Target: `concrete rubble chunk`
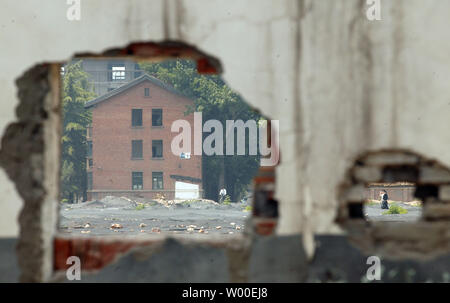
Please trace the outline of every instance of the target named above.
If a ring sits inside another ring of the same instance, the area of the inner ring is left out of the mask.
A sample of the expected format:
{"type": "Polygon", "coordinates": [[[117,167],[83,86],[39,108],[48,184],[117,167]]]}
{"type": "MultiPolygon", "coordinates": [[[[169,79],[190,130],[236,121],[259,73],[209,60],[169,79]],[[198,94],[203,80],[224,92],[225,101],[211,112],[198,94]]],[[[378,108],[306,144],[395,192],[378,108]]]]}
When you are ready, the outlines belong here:
{"type": "Polygon", "coordinates": [[[446,203],[426,203],[423,211],[423,215],[426,219],[433,220],[445,220],[450,219],[450,204],[446,203]]]}
{"type": "Polygon", "coordinates": [[[248,282],[253,283],[300,283],[306,280],[308,269],[308,262],[301,236],[296,235],[290,236],[268,237],[256,237],[251,248],[248,268],[248,282]]]}
{"type": "Polygon", "coordinates": [[[448,185],[443,185],[439,187],[439,199],[445,201],[449,201],[450,203],[450,184],[448,185]]]}
{"type": "Polygon", "coordinates": [[[442,167],[438,167],[434,166],[434,167],[425,166],[420,168],[420,181],[424,183],[450,183],[450,170],[448,170],[442,167]]]}
{"type": "Polygon", "coordinates": [[[398,152],[382,152],[378,153],[372,154],[366,157],[365,162],[366,165],[410,165],[417,164],[419,160],[419,156],[398,152]]]}
{"type": "Polygon", "coordinates": [[[378,222],[373,225],[372,236],[377,240],[388,240],[411,241],[420,241],[425,239],[429,239],[433,237],[438,237],[438,234],[442,231],[444,226],[441,225],[431,224],[427,222],[420,222],[408,223],[396,224],[394,223],[388,224],[385,222],[378,222]]]}
{"type": "Polygon", "coordinates": [[[358,184],[349,188],[346,192],[345,197],[346,201],[351,202],[360,202],[365,200],[365,194],[364,196],[365,190],[365,186],[362,184],[358,184]]]}

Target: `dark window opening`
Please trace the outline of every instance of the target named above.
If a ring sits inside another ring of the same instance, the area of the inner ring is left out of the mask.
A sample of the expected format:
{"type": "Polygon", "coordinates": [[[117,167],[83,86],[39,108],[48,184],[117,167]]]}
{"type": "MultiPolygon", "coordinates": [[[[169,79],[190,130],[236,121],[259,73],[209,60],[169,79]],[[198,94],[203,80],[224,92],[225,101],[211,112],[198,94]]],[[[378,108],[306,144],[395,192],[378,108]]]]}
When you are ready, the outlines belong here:
{"type": "Polygon", "coordinates": [[[142,109],[132,109],[132,126],[134,127],[138,127],[143,125],[142,122],[142,109]]]}
{"type": "Polygon", "coordinates": [[[152,109],[152,126],[162,126],[162,109],[152,109]]]}
{"type": "Polygon", "coordinates": [[[163,157],[163,141],[161,140],[153,140],[152,143],[152,157],[155,158],[159,158],[163,157]]]}
{"type": "Polygon", "coordinates": [[[350,203],[352,204],[348,204],[348,206],[349,218],[354,219],[360,219],[364,218],[364,204],[362,203],[350,203]]]}
{"type": "Polygon", "coordinates": [[[143,188],[143,172],[132,172],[132,189],[135,190],[142,190],[143,188]]]}
{"type": "Polygon", "coordinates": [[[134,78],[137,78],[142,75],[142,70],[141,72],[140,67],[138,63],[135,63],[135,67],[134,78]]]}
{"type": "Polygon", "coordinates": [[[149,97],[150,93],[149,95],[149,88],[144,88],[144,95],[145,97],[149,97]]]}
{"type": "Polygon", "coordinates": [[[88,160],[88,168],[92,168],[93,166],[93,159],[91,158],[89,159],[88,160]]]}
{"type": "Polygon", "coordinates": [[[162,190],[163,188],[163,173],[161,172],[153,172],[152,175],[152,189],[155,190],[162,190]]]}
{"type": "Polygon", "coordinates": [[[142,159],[143,157],[143,144],[142,140],[132,140],[132,158],[135,159],[142,159]]]}

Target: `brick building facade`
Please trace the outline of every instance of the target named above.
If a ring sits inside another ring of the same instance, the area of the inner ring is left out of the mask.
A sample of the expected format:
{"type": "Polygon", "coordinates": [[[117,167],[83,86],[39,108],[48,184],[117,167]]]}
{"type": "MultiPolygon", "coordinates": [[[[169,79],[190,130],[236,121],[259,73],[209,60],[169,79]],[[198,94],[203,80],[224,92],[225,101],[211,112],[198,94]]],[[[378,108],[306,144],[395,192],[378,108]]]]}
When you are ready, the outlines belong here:
{"type": "Polygon", "coordinates": [[[393,201],[410,202],[418,199],[414,197],[415,188],[416,188],[415,184],[403,182],[397,183],[373,184],[369,185],[366,190],[366,198],[373,200],[380,200],[380,190],[386,190],[387,194],[388,194],[389,200],[393,201]]]}
{"type": "Polygon", "coordinates": [[[193,114],[185,115],[187,108],[193,101],[180,95],[176,90],[151,76],[145,74],[130,82],[97,98],[86,103],[85,107],[91,109],[92,115],[92,125],[88,130],[88,148],[87,165],[88,187],[88,200],[100,199],[109,195],[133,197],[154,198],[160,193],[168,199],[202,197],[202,169],[201,156],[184,157],[172,154],[171,147],[172,140],[178,133],[171,133],[171,125],[175,120],[182,119],[189,122],[193,137],[193,114]]]}

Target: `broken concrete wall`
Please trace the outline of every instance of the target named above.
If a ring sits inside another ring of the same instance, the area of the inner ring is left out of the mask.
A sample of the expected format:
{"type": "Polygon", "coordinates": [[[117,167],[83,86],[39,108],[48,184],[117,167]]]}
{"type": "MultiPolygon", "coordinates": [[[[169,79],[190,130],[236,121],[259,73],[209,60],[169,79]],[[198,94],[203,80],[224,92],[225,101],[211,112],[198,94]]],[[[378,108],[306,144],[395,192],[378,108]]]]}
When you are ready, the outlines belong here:
{"type": "MultiPolygon", "coordinates": [[[[335,222],[338,206],[337,191],[354,159],[364,151],[391,148],[412,150],[450,167],[450,154],[446,152],[450,141],[450,109],[447,71],[450,64],[450,42],[448,28],[449,1],[398,0],[382,2],[382,20],[370,22],[366,19],[366,0],[327,1],[273,1],[269,0],[231,1],[150,1],[140,0],[111,2],[107,0],[82,1],[80,22],[66,19],[68,4],[58,0],[42,2],[5,0],[2,4],[0,33],[2,49],[0,82],[2,102],[0,106],[0,133],[4,133],[8,125],[18,120],[14,112],[18,101],[15,79],[38,63],[67,61],[74,53],[91,52],[101,53],[105,49],[124,46],[134,41],[149,41],[178,40],[195,46],[221,60],[225,80],[264,115],[280,121],[280,143],[283,161],[277,170],[277,197],[280,202],[279,234],[287,235],[302,232],[308,253],[312,253],[313,233],[340,233],[341,229],[335,222]]],[[[19,234],[18,216],[23,200],[4,170],[0,168],[0,236],[16,238],[19,234]]],[[[45,144],[44,151],[55,152],[55,146],[45,144]]]]}
{"type": "MultiPolygon", "coordinates": [[[[367,1],[303,1],[303,10],[300,28],[301,44],[298,90],[300,143],[294,141],[299,147],[295,153],[296,159],[290,169],[284,165],[280,169],[280,174],[291,176],[298,172],[300,181],[291,197],[301,200],[302,212],[286,211],[284,198],[280,206],[281,215],[294,212],[298,220],[303,220],[303,226],[317,232],[329,232],[335,230],[333,220],[336,215],[336,196],[338,185],[356,157],[366,151],[388,148],[402,148],[422,154],[429,158],[440,160],[447,168],[450,163],[450,154],[445,153],[450,141],[449,125],[450,105],[448,101],[448,70],[450,63],[448,33],[442,29],[448,20],[446,12],[450,9],[450,2],[446,1],[382,1],[382,21],[368,21],[365,17],[367,1]]],[[[282,225],[280,230],[287,231],[290,227],[282,225]]]]}

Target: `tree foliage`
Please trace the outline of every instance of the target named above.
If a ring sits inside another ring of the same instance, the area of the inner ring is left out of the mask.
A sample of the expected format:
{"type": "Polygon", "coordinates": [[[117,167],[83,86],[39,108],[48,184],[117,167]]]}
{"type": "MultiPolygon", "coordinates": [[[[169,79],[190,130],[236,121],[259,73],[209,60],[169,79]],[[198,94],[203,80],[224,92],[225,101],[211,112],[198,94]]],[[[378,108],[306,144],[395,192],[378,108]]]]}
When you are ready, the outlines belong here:
{"type": "MultiPolygon", "coordinates": [[[[212,119],[219,120],[224,127],[227,120],[253,120],[258,121],[262,118],[260,114],[249,107],[239,95],[235,92],[217,75],[202,75],[197,73],[195,62],[188,60],[172,60],[156,63],[140,62],[140,68],[164,82],[174,87],[179,93],[195,101],[193,106],[187,108],[186,115],[195,111],[202,112],[203,122],[212,119]]],[[[218,195],[219,187],[224,185],[232,200],[236,201],[241,198],[251,180],[258,170],[259,164],[259,156],[248,155],[248,134],[246,140],[246,155],[223,156],[217,155],[208,156],[204,154],[202,159],[203,175],[203,188],[205,192],[205,197],[216,200],[218,195]]],[[[203,138],[209,135],[205,132],[203,138]]],[[[224,141],[224,155],[226,146],[224,141]]],[[[225,139],[225,126],[223,137],[225,139]]]]}
{"type": "Polygon", "coordinates": [[[95,97],[88,80],[88,75],[81,69],[81,61],[66,65],[62,83],[62,94],[63,98],[62,105],[63,122],[62,137],[61,174],[61,197],[71,202],[81,197],[85,198],[87,186],[86,173],[86,154],[87,150],[86,131],[87,126],[91,124],[91,115],[90,111],[84,108],[85,103],[95,97]]]}

